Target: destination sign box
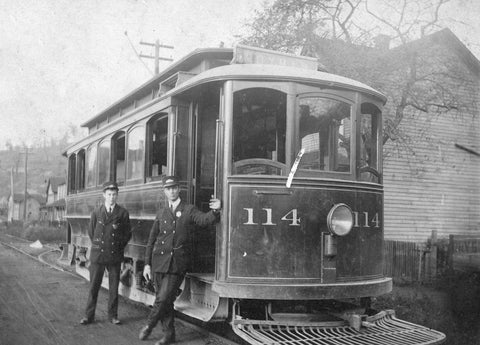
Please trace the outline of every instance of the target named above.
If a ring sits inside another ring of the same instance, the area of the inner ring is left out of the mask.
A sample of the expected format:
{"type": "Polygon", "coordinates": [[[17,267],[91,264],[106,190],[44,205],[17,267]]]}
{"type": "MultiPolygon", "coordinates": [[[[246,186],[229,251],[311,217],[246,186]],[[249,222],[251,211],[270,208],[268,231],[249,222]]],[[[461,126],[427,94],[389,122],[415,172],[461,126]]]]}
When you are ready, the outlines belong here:
{"type": "Polygon", "coordinates": [[[313,70],[317,70],[318,66],[318,62],[316,58],[307,57],[284,53],[238,44],[237,44],[234,50],[234,55],[232,63],[241,64],[264,64],[286,66],[308,69],[313,70]]]}

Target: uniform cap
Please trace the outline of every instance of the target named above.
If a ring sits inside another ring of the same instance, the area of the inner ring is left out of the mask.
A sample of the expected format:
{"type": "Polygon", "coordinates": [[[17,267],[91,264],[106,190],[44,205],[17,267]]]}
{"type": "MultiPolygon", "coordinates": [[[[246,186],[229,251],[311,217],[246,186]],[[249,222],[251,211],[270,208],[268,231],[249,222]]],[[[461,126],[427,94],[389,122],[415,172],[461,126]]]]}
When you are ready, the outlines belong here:
{"type": "Polygon", "coordinates": [[[105,182],[103,185],[103,191],[110,190],[114,190],[118,191],[119,190],[118,185],[117,183],[113,181],[108,181],[110,182],[105,182]]]}
{"type": "Polygon", "coordinates": [[[179,185],[179,183],[178,179],[174,176],[165,176],[163,180],[163,186],[164,188],[168,187],[177,186],[179,185]]]}

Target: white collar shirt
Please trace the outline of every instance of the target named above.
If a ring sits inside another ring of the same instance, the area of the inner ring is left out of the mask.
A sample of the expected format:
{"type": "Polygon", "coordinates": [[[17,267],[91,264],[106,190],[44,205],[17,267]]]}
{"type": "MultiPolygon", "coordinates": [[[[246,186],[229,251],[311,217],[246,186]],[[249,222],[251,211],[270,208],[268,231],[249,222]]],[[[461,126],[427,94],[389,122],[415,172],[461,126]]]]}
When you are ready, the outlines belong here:
{"type": "Polygon", "coordinates": [[[180,203],[181,199],[180,201],[180,198],[179,198],[173,202],[170,203],[169,201],[169,208],[173,211],[171,212],[175,211],[175,210],[180,203]]]}
{"type": "Polygon", "coordinates": [[[111,213],[113,212],[113,208],[114,209],[116,204],[112,205],[105,205],[106,212],[111,213]]]}

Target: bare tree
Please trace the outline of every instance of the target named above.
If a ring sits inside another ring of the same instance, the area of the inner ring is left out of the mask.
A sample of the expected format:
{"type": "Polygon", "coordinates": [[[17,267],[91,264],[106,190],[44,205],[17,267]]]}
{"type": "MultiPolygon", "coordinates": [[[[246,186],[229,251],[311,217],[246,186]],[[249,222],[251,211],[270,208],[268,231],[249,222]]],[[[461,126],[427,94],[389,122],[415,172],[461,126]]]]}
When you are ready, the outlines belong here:
{"type": "Polygon", "coordinates": [[[251,35],[245,38],[248,43],[267,48],[289,52],[304,51],[314,44],[318,37],[326,37],[336,39],[342,39],[348,42],[352,42],[351,28],[355,25],[353,21],[354,15],[362,0],[276,0],[271,7],[256,12],[255,18],[250,25],[251,35]]]}
{"type": "Polygon", "coordinates": [[[327,59],[330,72],[341,74],[365,82],[387,94],[389,101],[385,114],[384,144],[389,140],[394,141],[397,149],[412,150],[412,139],[406,131],[402,131],[401,125],[407,112],[432,116],[448,113],[460,113],[475,106],[462,99],[461,86],[470,82],[452,56],[440,51],[437,57],[421,45],[415,43],[443,27],[444,20],[440,18],[440,10],[450,0],[385,0],[381,1],[367,0],[276,0],[272,6],[257,12],[255,19],[250,26],[251,34],[245,38],[246,43],[291,52],[295,52],[327,59]],[[397,47],[394,54],[376,49],[365,50],[365,46],[372,45],[373,38],[379,34],[388,35],[389,42],[397,47]],[[322,51],[321,42],[326,43],[326,38],[335,43],[322,51]],[[396,63],[392,64],[392,55],[395,55],[396,63]]]}

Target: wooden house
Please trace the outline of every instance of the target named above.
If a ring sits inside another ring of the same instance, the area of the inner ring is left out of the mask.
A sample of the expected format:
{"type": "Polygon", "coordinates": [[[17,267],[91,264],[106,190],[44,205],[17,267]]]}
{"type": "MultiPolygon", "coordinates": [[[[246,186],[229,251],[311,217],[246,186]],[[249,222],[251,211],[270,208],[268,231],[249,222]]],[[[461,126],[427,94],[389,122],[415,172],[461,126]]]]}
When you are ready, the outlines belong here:
{"type": "Polygon", "coordinates": [[[48,181],[47,185],[46,196],[46,203],[44,207],[45,211],[45,220],[52,222],[60,222],[64,221],[65,213],[66,180],[65,177],[51,177],[48,181]]]}
{"type": "Polygon", "coordinates": [[[446,29],[413,42],[390,49],[387,40],[380,39],[381,45],[374,47],[354,46],[344,42],[321,39],[314,48],[316,54],[329,71],[362,81],[384,93],[389,98],[384,112],[385,120],[384,168],[385,210],[384,218],[386,239],[416,242],[424,242],[435,233],[438,238],[445,238],[451,235],[480,235],[480,62],[450,30],[446,29]]]}
{"type": "Polygon", "coordinates": [[[35,221],[40,220],[41,216],[41,208],[45,202],[44,198],[40,195],[36,194],[29,194],[28,192],[25,199],[25,194],[17,193],[11,194],[8,199],[8,222],[19,221],[35,221]],[[26,218],[24,216],[26,210],[26,218]],[[26,208],[25,210],[25,201],[26,203],[26,208]]]}

